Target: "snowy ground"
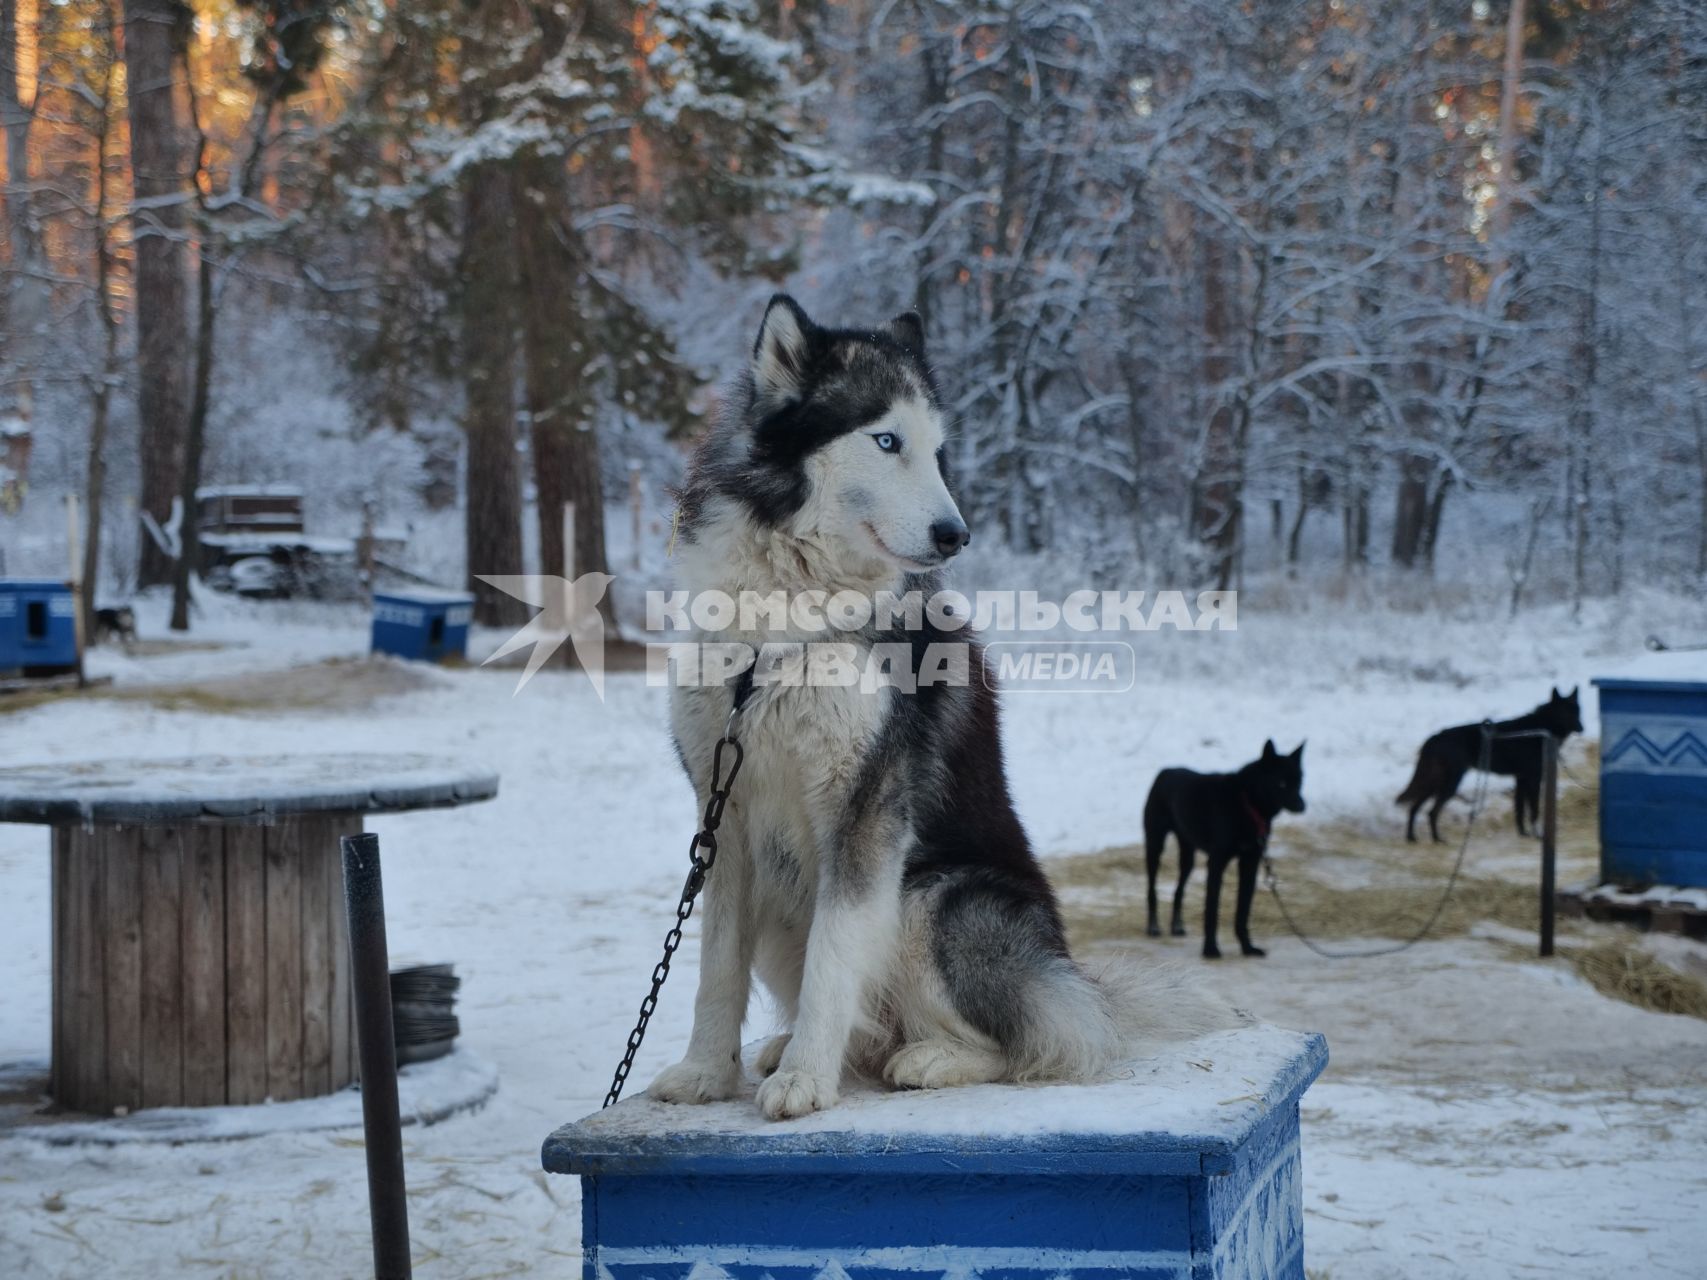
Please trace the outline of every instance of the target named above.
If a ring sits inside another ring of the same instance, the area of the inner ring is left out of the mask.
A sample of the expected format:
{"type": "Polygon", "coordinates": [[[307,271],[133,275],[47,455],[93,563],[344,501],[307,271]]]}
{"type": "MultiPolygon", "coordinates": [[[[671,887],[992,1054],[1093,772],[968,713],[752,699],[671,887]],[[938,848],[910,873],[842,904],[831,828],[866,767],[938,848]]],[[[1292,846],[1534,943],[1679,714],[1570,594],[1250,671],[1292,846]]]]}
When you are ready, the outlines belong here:
{"type": "MultiPolygon", "coordinates": [[[[635,676],[611,676],[602,705],[579,674],[550,671],[514,697],[515,671],[439,670],[361,661],[367,643],[360,613],[260,606],[212,609],[195,639],[218,647],[99,654],[91,665],[117,679],[107,692],[0,712],[0,763],[224,752],[415,750],[455,755],[502,773],[502,795],[486,806],[381,819],[393,957],[454,961],[463,975],[463,1039],[501,1071],[500,1093],[480,1113],[405,1133],[416,1266],[421,1277],[579,1274],[577,1188],[538,1171],[538,1145],[552,1127],[594,1109],[606,1087],[679,883],[693,809],[664,732],[664,695],[635,676]]],[[[1326,1031],[1335,1060],[1305,1101],[1307,1265],[1331,1278],[1699,1275],[1707,1232],[1707,1023],[1644,1012],[1600,996],[1560,963],[1517,962],[1511,940],[1492,929],[1379,960],[1327,963],[1278,938],[1266,962],[1225,962],[1218,980],[1273,1022],[1326,1031]]],[[[1364,598],[1270,609],[1245,600],[1236,634],[1142,636],[1140,683],[1126,696],[1007,699],[1007,753],[1020,807],[1041,850],[1054,857],[1132,842],[1148,778],[1164,763],[1232,767],[1273,735],[1284,749],[1307,736],[1305,819],[1389,833],[1417,741],[1439,723],[1519,710],[1628,658],[1646,633],[1698,620],[1698,606],[1658,598],[1570,625],[1560,613],[1412,615],[1364,598]]],[[[367,1265],[364,1173],[358,1136],[340,1132],[178,1147],[53,1149],[11,1140],[0,1149],[0,1274],[21,1277],[358,1277],[367,1265]]],[[[44,1056],[48,1042],[48,874],[44,831],[0,825],[0,1063],[44,1056]]],[[[694,975],[690,941],[635,1071],[642,1082],[684,1047],[694,975]]]]}

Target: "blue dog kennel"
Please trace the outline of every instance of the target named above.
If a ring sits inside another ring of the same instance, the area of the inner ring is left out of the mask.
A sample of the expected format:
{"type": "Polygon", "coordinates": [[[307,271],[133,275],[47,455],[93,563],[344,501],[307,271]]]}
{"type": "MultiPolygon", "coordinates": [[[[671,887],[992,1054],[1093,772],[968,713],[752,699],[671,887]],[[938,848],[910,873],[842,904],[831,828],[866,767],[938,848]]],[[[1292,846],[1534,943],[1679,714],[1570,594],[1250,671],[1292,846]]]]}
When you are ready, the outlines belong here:
{"type": "Polygon", "coordinates": [[[1707,664],[1699,654],[1653,654],[1625,677],[1598,679],[1601,723],[1601,877],[1603,882],[1632,888],[1654,885],[1707,886],[1707,664]]]}
{"type": "Polygon", "coordinates": [[[1203,1038],[1187,1051],[1175,1046],[1106,1083],[1030,1088],[999,1084],[898,1093],[856,1089],[829,1111],[777,1124],[759,1118],[750,1080],[737,1100],[687,1108],[636,1096],[552,1133],[541,1153],[547,1173],[581,1177],[581,1256],[539,1273],[567,1280],[809,1280],[948,1280],[1305,1280],[1300,1096],[1327,1063],[1327,1045],[1320,1035],[1254,1027],[1203,1038]]]}
{"type": "Polygon", "coordinates": [[[371,651],[411,659],[438,662],[465,657],[468,631],[472,618],[473,596],[467,593],[413,589],[375,593],[371,651]]]}
{"type": "Polygon", "coordinates": [[[74,598],[70,586],[63,582],[49,579],[0,578],[0,676],[25,676],[54,675],[76,670],[78,661],[74,598]]]}

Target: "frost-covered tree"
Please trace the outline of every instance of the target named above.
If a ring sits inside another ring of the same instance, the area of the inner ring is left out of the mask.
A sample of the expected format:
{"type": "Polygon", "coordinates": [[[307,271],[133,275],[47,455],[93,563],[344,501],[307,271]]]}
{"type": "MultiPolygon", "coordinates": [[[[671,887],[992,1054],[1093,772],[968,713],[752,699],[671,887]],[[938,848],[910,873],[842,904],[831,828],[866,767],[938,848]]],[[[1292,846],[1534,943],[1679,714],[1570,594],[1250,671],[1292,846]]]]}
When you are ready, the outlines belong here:
{"type": "MultiPolygon", "coordinates": [[[[1506,531],[1516,599],[1707,576],[1707,346],[1698,335],[1707,283],[1706,0],[1390,0],[1302,6],[1279,0],[995,0],[973,7],[936,0],[662,0],[642,6],[538,0],[421,0],[421,4],[337,6],[329,76],[280,120],[250,204],[223,202],[242,119],[210,119],[212,168],[131,203],[127,193],[176,170],[118,155],[113,206],[143,239],[118,257],[121,349],[142,340],[136,391],[159,402],[147,243],[230,263],[242,334],[287,320],[348,360],[347,395],[363,432],[350,450],[426,473],[426,506],[453,502],[464,461],[469,572],[514,572],[531,542],[548,570],[605,568],[603,502],[636,460],[667,481],[708,371],[749,338],[746,306],[784,282],[820,312],[856,318],[916,307],[959,428],[950,467],[982,545],[1080,556],[1098,577],[1234,583],[1269,570],[1427,573],[1477,525],[1506,531]]],[[[0,110],[30,153],[5,191],[8,223],[40,231],[41,271],[12,243],[0,257],[7,282],[84,279],[47,180],[76,171],[75,148],[15,91],[0,110]]],[[[280,39],[323,5],[199,4],[189,105],[249,104],[268,61],[246,32],[280,39]]],[[[13,305],[3,386],[57,387],[13,305]]],[[[69,338],[78,371],[101,366],[101,333],[88,310],[69,338]]],[[[516,604],[478,589],[483,621],[513,621],[516,604]]],[[[99,0],[34,7],[59,22],[99,0]]],[[[69,315],[70,284],[53,284],[53,317],[69,315]]],[[[305,465],[280,444],[270,474],[305,465]]],[[[172,463],[150,444],[142,466],[172,463]]],[[[341,475],[342,498],[368,482],[341,475]]]]}
{"type": "MultiPolygon", "coordinates": [[[[769,254],[742,230],[807,190],[821,162],[806,130],[791,67],[798,47],[768,30],[766,15],[746,0],[663,0],[642,10],[606,2],[578,6],[489,0],[474,6],[412,7],[394,19],[419,31],[443,30],[454,7],[469,36],[458,52],[453,78],[429,55],[433,42],[376,36],[382,58],[409,74],[376,82],[370,110],[381,124],[367,133],[347,185],[361,209],[381,209],[410,228],[390,267],[443,280],[446,295],[460,297],[462,370],[471,447],[469,572],[515,572],[519,567],[497,447],[510,390],[516,384],[532,471],[542,571],[565,571],[564,512],[574,506],[574,572],[607,569],[598,433],[602,423],[627,415],[672,431],[685,426],[696,373],[682,363],[656,305],[671,276],[706,262],[744,273],[769,254]],[[498,224],[506,226],[512,274],[496,262],[498,224]],[[461,272],[447,263],[447,245],[460,242],[461,272]]],[[[499,607],[484,597],[487,618],[499,607]]]]}

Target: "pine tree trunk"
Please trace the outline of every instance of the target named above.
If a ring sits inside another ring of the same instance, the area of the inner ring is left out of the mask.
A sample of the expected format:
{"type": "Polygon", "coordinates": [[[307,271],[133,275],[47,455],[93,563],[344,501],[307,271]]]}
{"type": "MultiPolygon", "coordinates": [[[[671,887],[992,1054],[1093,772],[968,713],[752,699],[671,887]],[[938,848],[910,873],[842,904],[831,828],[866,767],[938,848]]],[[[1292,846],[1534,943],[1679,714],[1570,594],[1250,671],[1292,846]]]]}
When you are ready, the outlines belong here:
{"type": "Polygon", "coordinates": [[[1573,355],[1576,376],[1571,387],[1569,513],[1572,546],[1573,617],[1578,616],[1589,590],[1588,565],[1597,422],[1599,334],[1599,289],[1602,249],[1602,182],[1605,142],[1603,130],[1597,130],[1589,187],[1591,193],[1587,277],[1581,296],[1573,355]]]}
{"type": "MultiPolygon", "coordinates": [[[[1524,59],[1525,0],[1510,0],[1506,33],[1501,100],[1498,122],[1498,158],[1500,170],[1492,222],[1493,238],[1503,253],[1503,242],[1509,229],[1514,184],[1517,135],[1517,104],[1523,75],[1524,59]]],[[[1503,261],[1495,263],[1494,274],[1499,274],[1504,265],[1503,261]]]]}
{"type": "Polygon", "coordinates": [[[1218,236],[1211,232],[1205,239],[1204,284],[1204,384],[1214,403],[1206,428],[1194,493],[1193,533],[1211,554],[1210,568],[1218,589],[1227,590],[1230,584],[1240,535],[1239,520],[1242,497],[1237,480],[1236,411],[1229,399],[1228,382],[1233,371],[1231,303],[1230,298],[1232,262],[1218,236]]]}
{"type": "Polygon", "coordinates": [[[1137,362],[1130,353],[1123,353],[1118,362],[1126,392],[1126,425],[1133,463],[1130,510],[1134,560],[1140,566],[1145,564],[1148,551],[1145,533],[1143,480],[1149,455],[1146,421],[1143,410],[1143,382],[1137,370],[1137,362]]]}
{"type": "Polygon", "coordinates": [[[16,269],[29,259],[35,239],[25,187],[29,178],[29,135],[34,113],[24,102],[24,75],[19,56],[20,35],[17,18],[17,0],[0,0],[0,127],[4,127],[9,192],[4,195],[10,264],[16,269]]]}
{"type": "Polygon", "coordinates": [[[1298,475],[1298,503],[1295,516],[1286,539],[1286,563],[1290,566],[1296,566],[1300,560],[1302,534],[1307,517],[1312,507],[1311,478],[1307,471],[1300,467],[1298,475]]]}
{"type": "MultiPolygon", "coordinates": [[[[547,575],[565,575],[564,505],[574,503],[573,576],[609,571],[604,534],[604,511],[598,448],[591,399],[583,385],[592,344],[581,330],[585,290],[591,287],[573,256],[573,239],[561,234],[555,220],[564,202],[558,159],[530,154],[515,162],[513,200],[520,276],[526,398],[530,420],[540,536],[540,570],[547,575]]],[[[608,592],[599,607],[614,622],[608,592]]]]}
{"type": "MultiPolygon", "coordinates": [[[[187,194],[190,160],[178,109],[175,49],[187,36],[188,8],[177,0],[124,0],[125,45],[134,196],[140,208],[133,216],[135,309],[137,330],[137,393],[142,473],[141,507],[163,525],[180,490],[188,397],[186,357],[190,347],[185,311],[186,296],[182,206],[169,198],[187,194]]],[[[138,586],[158,585],[172,580],[172,562],[147,535],[139,540],[138,586]]],[[[194,514],[184,511],[186,528],[194,514]]]]}
{"type": "Polygon", "coordinates": [[[510,226],[511,203],[503,169],[491,164],[477,167],[465,176],[462,260],[462,352],[467,452],[465,528],[468,587],[475,597],[475,620],[487,626],[512,626],[524,621],[528,612],[521,602],[478,579],[479,574],[514,574],[522,571],[521,498],[516,445],[513,298],[516,284],[510,226]]]}
{"type": "Polygon", "coordinates": [[[207,256],[211,247],[204,242],[196,271],[198,324],[193,377],[193,398],[186,434],[180,481],[180,493],[184,514],[179,534],[180,554],[172,570],[173,599],[169,627],[175,631],[189,631],[190,579],[199,569],[200,556],[194,496],[199,488],[210,396],[217,306],[213,282],[214,263],[207,256]]]}
{"type": "Polygon", "coordinates": [[[1420,539],[1419,552],[1424,565],[1432,572],[1435,562],[1435,554],[1447,499],[1454,482],[1454,473],[1449,470],[1440,470],[1429,500],[1420,539]]]}
{"type": "MultiPolygon", "coordinates": [[[[107,450],[112,390],[119,377],[121,328],[112,289],[112,275],[115,249],[108,229],[109,169],[105,164],[96,166],[94,207],[97,215],[92,228],[97,313],[102,327],[103,359],[99,374],[91,388],[91,419],[85,497],[85,532],[82,573],[83,634],[87,645],[96,643],[95,614],[98,602],[107,450]]],[[[107,58],[106,93],[100,108],[100,125],[95,139],[100,154],[105,154],[110,132],[110,107],[118,74],[115,44],[110,33],[104,52],[107,58]]]]}
{"type": "Polygon", "coordinates": [[[1391,554],[1394,564],[1406,569],[1416,567],[1421,552],[1429,505],[1429,460],[1409,453],[1401,459],[1401,468],[1396,497],[1391,554]]]}
{"type": "MultiPolygon", "coordinates": [[[[1437,395],[1437,362],[1442,354],[1424,341],[1401,335],[1413,356],[1402,373],[1409,393],[1394,425],[1402,431],[1390,558],[1396,566],[1410,570],[1421,563],[1431,486],[1439,450],[1419,450],[1418,445],[1438,445],[1440,429],[1437,413],[1431,406],[1437,395]]],[[[1426,225],[1437,194],[1431,186],[1433,161],[1429,150],[1439,129],[1427,94],[1418,94],[1409,99],[1406,128],[1395,161],[1401,175],[1393,201],[1394,222],[1399,227],[1419,226],[1410,266],[1403,272],[1410,290],[1418,297],[1439,297],[1439,273],[1426,225]]],[[[1417,58],[1416,83],[1427,85],[1434,79],[1435,13],[1426,7],[1418,11],[1412,39],[1417,58]]]]}
{"type": "Polygon", "coordinates": [[[1368,560],[1369,526],[1369,489],[1354,481],[1349,487],[1342,515],[1343,539],[1343,568],[1349,572],[1366,565],[1368,560]]]}
{"type": "MultiPolygon", "coordinates": [[[[933,176],[943,173],[946,135],[945,117],[939,108],[947,101],[947,80],[943,42],[928,37],[920,56],[923,84],[921,106],[929,118],[925,171],[933,176]]],[[[915,283],[914,308],[919,314],[923,331],[929,336],[934,315],[933,281],[931,270],[932,249],[925,234],[933,225],[940,213],[942,202],[939,187],[932,183],[937,196],[919,212],[919,247],[915,255],[915,283]]]]}
{"type": "MultiPolygon", "coordinates": [[[[1707,580],[1707,408],[1700,394],[1688,397],[1690,417],[1694,433],[1699,484],[1699,516],[1695,564],[1696,575],[1707,580]]],[[[1693,286],[1682,273],[1677,273],[1675,298],[1679,323],[1681,371],[1686,382],[1698,377],[1695,318],[1691,304],[1693,286]]],[[[1680,261],[1685,247],[1684,219],[1674,213],[1672,223],[1673,245],[1680,261]]]]}
{"type": "Polygon", "coordinates": [[[0,322],[14,376],[0,381],[0,413],[14,413],[28,425],[33,415],[33,373],[42,364],[36,356],[48,318],[48,291],[42,280],[31,272],[41,249],[29,198],[31,128],[34,121],[34,101],[26,105],[25,75],[19,54],[22,42],[16,0],[0,0],[0,127],[4,127],[8,191],[4,195],[5,209],[6,259],[11,269],[9,288],[0,297],[0,322]]]}
{"type": "Polygon", "coordinates": [[[92,394],[88,473],[86,478],[85,499],[86,504],[82,572],[81,610],[83,615],[82,632],[87,645],[96,644],[98,632],[94,626],[97,604],[104,489],[106,475],[105,454],[109,420],[110,391],[104,379],[92,394]]]}
{"type": "Polygon", "coordinates": [[[1707,416],[1701,412],[1698,399],[1692,411],[1695,429],[1700,493],[1700,515],[1697,541],[1696,574],[1707,581],[1707,416]]]}

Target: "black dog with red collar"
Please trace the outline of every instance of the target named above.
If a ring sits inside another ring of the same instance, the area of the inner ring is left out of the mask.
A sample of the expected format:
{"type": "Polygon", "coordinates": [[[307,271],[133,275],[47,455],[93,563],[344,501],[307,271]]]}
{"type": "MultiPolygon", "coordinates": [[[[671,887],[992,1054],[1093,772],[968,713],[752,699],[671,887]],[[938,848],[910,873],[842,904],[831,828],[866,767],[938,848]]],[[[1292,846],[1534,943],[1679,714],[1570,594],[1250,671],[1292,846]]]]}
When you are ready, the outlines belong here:
{"type": "Polygon", "coordinates": [[[1221,880],[1229,862],[1238,861],[1238,881],[1234,929],[1244,955],[1261,956],[1266,953],[1250,940],[1249,917],[1258,872],[1275,816],[1282,811],[1304,813],[1302,790],[1302,744],[1291,754],[1281,755],[1269,739],[1260,758],[1233,773],[1205,774],[1182,768],[1163,769],[1154,782],[1143,810],[1146,846],[1148,934],[1160,937],[1156,882],[1161,857],[1168,834],[1175,834],[1180,848],[1180,874],[1173,901],[1171,934],[1184,937],[1183,894],[1199,850],[1207,856],[1209,878],[1206,892],[1204,957],[1220,958],[1216,937],[1221,880]]]}

